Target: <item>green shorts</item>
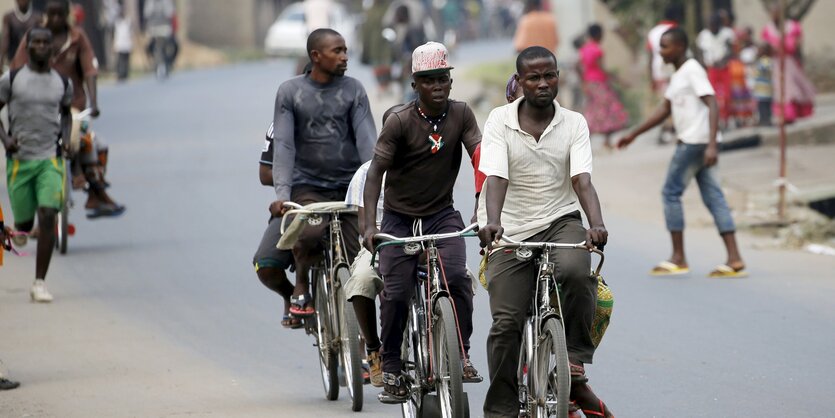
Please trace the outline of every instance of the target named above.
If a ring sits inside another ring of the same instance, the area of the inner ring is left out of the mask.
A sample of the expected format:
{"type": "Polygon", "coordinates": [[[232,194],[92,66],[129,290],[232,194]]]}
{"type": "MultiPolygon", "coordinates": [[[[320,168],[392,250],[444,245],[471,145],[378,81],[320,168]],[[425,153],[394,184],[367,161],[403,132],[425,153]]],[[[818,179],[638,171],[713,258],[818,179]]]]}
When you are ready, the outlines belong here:
{"type": "Polygon", "coordinates": [[[63,158],[51,158],[43,160],[19,160],[7,159],[7,182],[11,206],[15,223],[19,224],[34,220],[37,208],[53,208],[58,210],[62,209],[63,199],[64,176],[65,174],[63,158]]]}

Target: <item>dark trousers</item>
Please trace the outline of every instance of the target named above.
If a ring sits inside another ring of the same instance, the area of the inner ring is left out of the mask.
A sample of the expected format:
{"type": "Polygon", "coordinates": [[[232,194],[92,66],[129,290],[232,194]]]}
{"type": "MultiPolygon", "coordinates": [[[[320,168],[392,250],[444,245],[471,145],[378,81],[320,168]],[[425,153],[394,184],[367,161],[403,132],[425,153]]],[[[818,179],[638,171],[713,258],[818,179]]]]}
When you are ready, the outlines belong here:
{"type": "MultiPolygon", "coordinates": [[[[488,290],[493,321],[487,341],[487,352],[490,382],[484,405],[485,417],[517,417],[519,408],[517,372],[524,323],[535,290],[537,274],[536,257],[524,262],[516,259],[514,253],[496,252],[489,257],[487,270],[488,290]]],[[[569,359],[575,363],[591,363],[594,351],[590,333],[597,298],[596,281],[590,274],[590,254],[584,250],[567,249],[553,251],[550,259],[555,265],[555,279],[561,286],[561,299],[569,359]]],[[[567,243],[576,243],[585,240],[585,231],[579,212],[574,212],[556,220],[548,229],[535,235],[525,241],[567,243]]]]}
{"type": "Polygon", "coordinates": [[[126,80],[129,75],[129,70],[130,52],[119,52],[117,55],[117,64],[116,62],[117,76],[118,80],[126,80]]]}
{"type": "MultiPolygon", "coordinates": [[[[379,256],[379,269],[384,282],[384,289],[381,295],[380,312],[383,372],[398,373],[402,370],[401,359],[401,345],[408,315],[409,303],[414,292],[419,256],[405,254],[402,246],[389,246],[382,249],[379,256]]],[[[469,351],[469,340],[472,333],[473,290],[471,281],[466,272],[466,247],[463,238],[440,240],[437,244],[443,268],[455,308],[465,350],[469,351]]],[[[451,206],[433,215],[421,218],[423,235],[454,232],[462,230],[464,226],[460,213],[451,206]]],[[[382,219],[381,231],[399,237],[416,236],[412,233],[416,218],[386,210],[382,219]]],[[[440,284],[444,286],[443,277],[440,284]]]]}
{"type": "Polygon", "coordinates": [[[770,125],[772,117],[772,99],[757,99],[758,121],[759,125],[770,125]]]}

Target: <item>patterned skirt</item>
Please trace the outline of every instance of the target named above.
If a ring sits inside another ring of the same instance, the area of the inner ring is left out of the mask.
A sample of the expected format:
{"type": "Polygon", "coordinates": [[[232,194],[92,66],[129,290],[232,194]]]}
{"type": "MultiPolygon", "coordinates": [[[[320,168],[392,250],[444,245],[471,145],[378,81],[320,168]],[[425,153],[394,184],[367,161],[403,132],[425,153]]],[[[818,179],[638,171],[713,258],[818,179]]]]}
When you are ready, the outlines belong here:
{"type": "Polygon", "coordinates": [[[591,134],[608,134],[626,128],[628,124],[628,115],[616,92],[606,82],[587,81],[584,86],[585,104],[583,113],[587,121],[589,128],[591,134]]]}

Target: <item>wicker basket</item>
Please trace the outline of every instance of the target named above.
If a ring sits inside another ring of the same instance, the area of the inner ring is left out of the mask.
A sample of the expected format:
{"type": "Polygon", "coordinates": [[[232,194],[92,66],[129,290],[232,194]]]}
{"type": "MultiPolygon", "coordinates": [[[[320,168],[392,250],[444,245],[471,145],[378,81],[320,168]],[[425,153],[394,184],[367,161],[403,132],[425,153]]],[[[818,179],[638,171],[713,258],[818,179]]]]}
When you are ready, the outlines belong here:
{"type": "Polygon", "coordinates": [[[599,346],[601,340],[610,322],[613,306],[613,295],[611,290],[600,275],[598,275],[597,298],[597,302],[591,332],[592,341],[595,347],[599,346]]]}

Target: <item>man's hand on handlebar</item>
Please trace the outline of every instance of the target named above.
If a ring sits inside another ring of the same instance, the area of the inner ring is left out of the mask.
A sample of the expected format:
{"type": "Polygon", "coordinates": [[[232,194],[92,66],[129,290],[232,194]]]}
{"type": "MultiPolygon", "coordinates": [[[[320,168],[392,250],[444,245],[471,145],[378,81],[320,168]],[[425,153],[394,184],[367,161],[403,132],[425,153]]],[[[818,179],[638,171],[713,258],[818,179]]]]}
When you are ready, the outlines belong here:
{"type": "Polygon", "coordinates": [[[602,226],[594,226],[588,229],[586,235],[586,246],[590,250],[596,247],[601,251],[607,242],[608,238],[608,232],[605,227],[601,225],[602,226]]]}
{"type": "Polygon", "coordinates": [[[269,207],[270,214],[274,217],[280,217],[284,215],[290,208],[284,205],[286,201],[278,200],[271,203],[269,207]]]}
{"type": "Polygon", "coordinates": [[[93,106],[91,110],[90,115],[93,118],[98,118],[100,115],[100,110],[97,106],[93,106]]]}
{"type": "Polygon", "coordinates": [[[373,253],[375,248],[374,237],[380,232],[376,225],[372,225],[367,227],[363,234],[363,244],[367,250],[373,253]]]}
{"type": "Polygon", "coordinates": [[[499,241],[503,237],[504,229],[501,225],[489,223],[478,230],[478,236],[480,240],[480,244],[482,248],[486,248],[488,251],[492,249],[493,244],[499,241]]]}

